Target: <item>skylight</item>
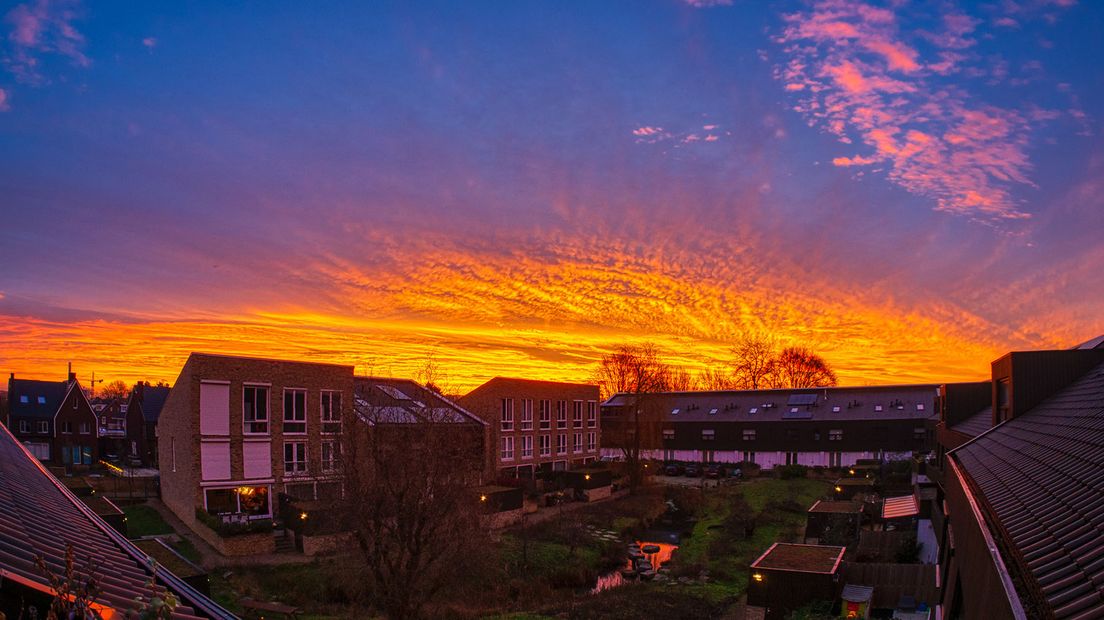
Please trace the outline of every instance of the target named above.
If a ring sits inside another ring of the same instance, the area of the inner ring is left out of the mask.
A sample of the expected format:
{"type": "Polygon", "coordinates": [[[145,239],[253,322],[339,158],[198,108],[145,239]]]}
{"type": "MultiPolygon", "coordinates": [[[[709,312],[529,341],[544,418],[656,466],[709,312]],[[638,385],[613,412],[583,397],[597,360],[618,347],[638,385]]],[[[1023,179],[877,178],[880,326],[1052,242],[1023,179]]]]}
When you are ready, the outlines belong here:
{"type": "Polygon", "coordinates": [[[832,412],[837,413],[841,411],[841,407],[839,406],[833,406],[832,408],[832,412]]]}
{"type": "Polygon", "coordinates": [[[671,411],[672,416],[673,415],[675,415],[679,414],[680,410],[679,408],[676,408],[671,411]]]}
{"type": "Polygon", "coordinates": [[[716,408],[712,408],[709,413],[709,415],[716,415],[718,411],[718,409],[716,408]]]}
{"type": "Polygon", "coordinates": [[[758,407],[751,407],[749,411],[750,414],[754,414],[758,412],[758,407]]]}
{"type": "Polygon", "coordinates": [[[918,403],[916,406],[917,411],[924,411],[925,408],[923,403],[918,403]]]}

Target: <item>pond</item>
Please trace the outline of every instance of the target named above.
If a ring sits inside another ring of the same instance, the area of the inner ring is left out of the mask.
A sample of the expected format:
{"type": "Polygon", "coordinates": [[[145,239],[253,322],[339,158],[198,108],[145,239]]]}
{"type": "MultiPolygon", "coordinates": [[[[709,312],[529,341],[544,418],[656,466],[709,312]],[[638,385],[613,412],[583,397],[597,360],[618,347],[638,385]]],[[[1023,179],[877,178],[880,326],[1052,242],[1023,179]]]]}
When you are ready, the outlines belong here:
{"type": "MultiPolygon", "coordinates": [[[[674,553],[678,549],[678,545],[668,542],[641,540],[635,543],[641,550],[642,559],[648,562],[652,568],[652,577],[665,564],[670,561],[674,553]]],[[[595,586],[590,592],[594,594],[638,580],[637,571],[639,558],[635,560],[631,558],[623,565],[616,570],[599,577],[595,586]]]]}

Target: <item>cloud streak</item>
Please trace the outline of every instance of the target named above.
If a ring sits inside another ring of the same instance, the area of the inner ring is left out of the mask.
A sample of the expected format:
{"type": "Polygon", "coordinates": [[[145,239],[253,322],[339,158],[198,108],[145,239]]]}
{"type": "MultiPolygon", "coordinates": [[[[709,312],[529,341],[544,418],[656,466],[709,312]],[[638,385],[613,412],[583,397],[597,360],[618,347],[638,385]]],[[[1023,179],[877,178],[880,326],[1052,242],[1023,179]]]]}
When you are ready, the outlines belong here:
{"type": "Polygon", "coordinates": [[[5,55],[4,63],[20,82],[38,84],[46,81],[41,69],[41,58],[46,55],[61,55],[77,66],[86,67],[92,62],[83,52],[85,41],[83,34],[76,29],[75,22],[80,15],[79,4],[68,0],[34,0],[14,7],[5,15],[5,22],[9,25],[8,42],[9,54],[5,55]]]}
{"type": "Polygon", "coordinates": [[[963,53],[976,44],[975,30],[981,21],[961,12],[944,15],[935,30],[903,30],[893,12],[864,2],[848,0],[822,0],[803,11],[785,15],[783,31],[776,38],[784,58],[775,75],[798,100],[793,107],[811,123],[836,136],[840,143],[867,147],[831,160],[836,167],[882,166],[888,179],[911,193],[933,200],[936,209],[1000,226],[1032,216],[1014,193],[1017,187],[1034,187],[1031,177],[1033,166],[1028,154],[1034,124],[1043,120],[1014,109],[985,103],[959,85],[946,82],[942,76],[960,72],[968,56],[963,53]],[[924,42],[931,51],[925,57],[916,44],[924,42]]]}

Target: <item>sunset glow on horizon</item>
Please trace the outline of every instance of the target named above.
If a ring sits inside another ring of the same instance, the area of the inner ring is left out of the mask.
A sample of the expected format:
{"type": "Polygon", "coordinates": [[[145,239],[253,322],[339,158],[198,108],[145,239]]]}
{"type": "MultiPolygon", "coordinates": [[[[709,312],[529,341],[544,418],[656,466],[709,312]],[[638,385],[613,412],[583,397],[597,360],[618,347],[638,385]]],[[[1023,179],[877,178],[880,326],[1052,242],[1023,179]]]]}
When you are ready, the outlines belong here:
{"type": "Polygon", "coordinates": [[[670,361],[692,371],[721,366],[741,334],[765,334],[821,352],[846,385],[976,380],[988,377],[989,362],[1009,350],[1067,348],[1104,332],[1104,147],[1100,140],[1104,9],[1092,3],[1032,0],[935,9],[907,2],[660,2],[644,4],[397,4],[323,11],[297,5],[269,11],[213,3],[204,10],[28,0],[3,15],[0,58],[0,371],[27,378],[62,379],[69,361],[82,379],[173,381],[191,351],[351,364],[364,374],[419,378],[431,359],[445,388],[464,392],[494,376],[587,381],[601,355],[624,343],[655,343],[670,361]]]}

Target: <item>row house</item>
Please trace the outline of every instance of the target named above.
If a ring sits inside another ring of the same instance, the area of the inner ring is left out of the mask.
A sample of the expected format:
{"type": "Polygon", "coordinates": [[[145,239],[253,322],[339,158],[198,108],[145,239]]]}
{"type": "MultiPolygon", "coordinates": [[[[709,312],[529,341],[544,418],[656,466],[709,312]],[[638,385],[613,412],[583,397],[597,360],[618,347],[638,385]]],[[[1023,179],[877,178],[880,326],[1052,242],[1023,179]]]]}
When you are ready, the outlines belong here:
{"type": "Polygon", "coordinates": [[[157,426],[161,411],[171,390],[168,386],[156,386],[140,381],[132,388],[126,406],[126,456],[128,460],[145,466],[158,467],[158,447],[157,426]]]}
{"type": "Polygon", "coordinates": [[[1104,375],[1104,338],[1071,350],[1012,352],[990,363],[991,380],[965,386],[945,386],[942,390],[937,456],[927,465],[927,476],[938,482],[938,495],[929,505],[938,538],[941,581],[943,618],[1104,618],[1101,526],[1104,518],[1104,375]]]}
{"type": "Polygon", "coordinates": [[[18,441],[40,460],[52,464],[78,468],[92,466],[99,458],[98,419],[75,374],[70,372],[66,381],[46,381],[18,379],[11,373],[8,383],[9,409],[9,428],[18,441]]]}
{"type": "Polygon", "coordinates": [[[165,504],[186,523],[195,523],[197,510],[228,521],[271,519],[279,514],[279,496],[295,502],[326,502],[342,497],[342,441],[350,424],[366,424],[376,432],[388,433],[397,442],[418,423],[433,415],[439,421],[457,423],[456,444],[472,445],[470,463],[457,463],[458,468],[470,468],[473,486],[484,478],[485,424],[463,409],[412,381],[354,376],[353,366],[193,353],[188,359],[160,411],[157,427],[162,498],[165,504]]]}
{"type": "Polygon", "coordinates": [[[598,386],[587,384],[495,377],[459,399],[460,405],[490,423],[488,444],[497,448],[489,455],[492,469],[502,478],[531,478],[540,472],[561,471],[579,467],[598,458],[601,444],[601,428],[598,386]]]}
{"type": "Polygon", "coordinates": [[[709,463],[754,463],[764,469],[793,464],[827,467],[848,467],[863,459],[898,460],[932,449],[937,416],[936,403],[939,385],[914,385],[730,391],[674,392],[638,395],[616,394],[601,405],[603,432],[602,456],[622,458],[624,446],[640,441],[642,457],[656,460],[709,463]]]}

